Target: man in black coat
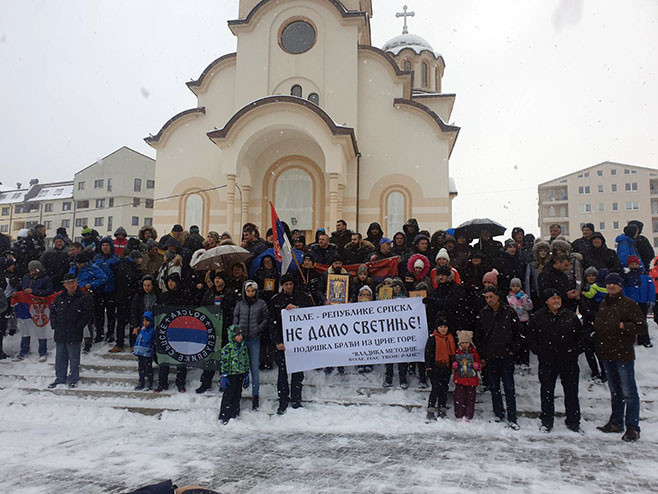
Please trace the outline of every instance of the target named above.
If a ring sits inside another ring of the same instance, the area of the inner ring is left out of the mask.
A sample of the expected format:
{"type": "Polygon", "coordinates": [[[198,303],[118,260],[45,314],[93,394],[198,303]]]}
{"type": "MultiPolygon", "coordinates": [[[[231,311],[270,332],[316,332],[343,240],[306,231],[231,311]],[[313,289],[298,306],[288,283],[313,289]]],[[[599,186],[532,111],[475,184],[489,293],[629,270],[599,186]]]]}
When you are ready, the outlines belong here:
{"type": "Polygon", "coordinates": [[[522,260],[518,251],[518,245],[514,239],[509,239],[505,241],[504,250],[500,256],[494,260],[494,266],[498,271],[498,285],[499,293],[505,295],[509,292],[511,280],[515,278],[524,279],[526,268],[526,263],[522,260]]]}
{"type": "Polygon", "coordinates": [[[517,419],[514,374],[514,355],[519,349],[522,336],[522,329],[516,311],[508,305],[501,302],[501,297],[495,288],[486,288],[483,292],[487,305],[480,311],[479,318],[480,325],[477,337],[477,347],[481,357],[486,366],[488,382],[492,398],[493,408],[497,423],[505,420],[505,413],[500,386],[502,380],[506,401],[508,426],[514,430],[518,429],[517,419]]]}
{"type": "Polygon", "coordinates": [[[613,272],[622,273],[622,266],[616,251],[607,247],[605,239],[601,233],[595,231],[590,238],[591,247],[584,258],[584,262],[585,268],[592,266],[596,268],[599,271],[605,268],[609,272],[613,272]]]}
{"type": "Polygon", "coordinates": [[[651,262],[655,256],[655,253],[651,243],[646,237],[642,235],[643,223],[637,220],[631,220],[628,224],[636,225],[638,229],[638,235],[635,240],[635,244],[636,248],[646,270],[649,271],[651,262]]]}
{"type": "Polygon", "coordinates": [[[352,233],[347,227],[347,223],[342,219],[337,221],[336,226],[336,231],[332,232],[330,239],[330,242],[334,244],[338,249],[339,253],[342,255],[344,251],[345,246],[350,243],[352,237],[352,233]]]}
{"type": "Polygon", "coordinates": [[[111,353],[115,353],[123,351],[125,336],[125,326],[131,322],[131,308],[133,299],[140,290],[140,284],[142,276],[140,265],[142,261],[142,256],[141,252],[137,250],[133,250],[120,260],[117,266],[115,277],[115,285],[116,317],[117,321],[116,330],[116,345],[108,351],[111,353]]]}
{"type": "Polygon", "coordinates": [[[583,257],[587,257],[591,248],[591,238],[595,231],[594,225],[591,223],[586,223],[581,226],[582,237],[577,239],[572,242],[572,252],[580,253],[583,257]]]}
{"type": "Polygon", "coordinates": [[[452,273],[448,266],[438,266],[436,272],[437,287],[422,301],[426,304],[427,319],[430,328],[435,328],[438,318],[440,314],[447,318],[449,328],[455,337],[457,331],[467,329],[468,313],[467,300],[467,296],[463,287],[448,279],[452,273]]]}
{"type": "Polygon", "coordinates": [[[578,357],[582,350],[584,331],[578,316],[572,311],[562,306],[562,298],[557,290],[549,288],[543,295],[546,305],[534,313],[531,317],[528,329],[528,341],[530,350],[538,356],[541,405],[541,430],[548,433],[553,429],[555,408],[554,403],[554,394],[557,377],[561,380],[565,399],[566,427],[575,432],[580,432],[580,411],[578,393],[579,370],[578,357]]]}
{"type": "Polygon", "coordinates": [[[189,230],[190,235],[188,237],[185,241],[183,247],[187,248],[193,253],[198,250],[203,248],[204,238],[200,235],[199,230],[200,232],[198,225],[192,225],[189,230]]]}
{"type": "Polygon", "coordinates": [[[40,260],[45,269],[47,275],[51,277],[55,291],[59,291],[63,288],[61,282],[64,275],[69,271],[70,265],[70,258],[64,238],[60,235],[55,235],[53,242],[53,246],[45,251],[41,256],[40,260]]]}
{"type": "Polygon", "coordinates": [[[329,242],[329,238],[327,234],[322,232],[317,235],[318,243],[312,245],[309,249],[309,253],[313,261],[317,264],[327,265],[327,266],[331,265],[336,258],[339,257],[339,251],[336,245],[329,242]]]}
{"type": "Polygon", "coordinates": [[[93,299],[79,288],[76,277],[71,274],[65,274],[62,281],[64,289],[56,298],[51,308],[51,325],[54,331],[54,338],[56,345],[56,380],[48,386],[51,390],[61,384],[68,384],[69,388],[76,388],[79,378],[79,366],[84,327],[89,323],[93,315],[93,299]]]}
{"type": "Polygon", "coordinates": [[[553,263],[544,267],[538,279],[539,293],[543,294],[549,289],[553,289],[558,292],[563,300],[567,300],[567,294],[576,287],[571,284],[566,273],[571,268],[571,261],[567,254],[558,254],[553,263]]]}
{"type": "Polygon", "coordinates": [[[269,303],[269,312],[271,319],[271,337],[276,346],[275,362],[278,368],[277,391],[279,400],[278,415],[284,414],[290,402],[293,408],[301,408],[302,386],[304,378],[304,372],[293,372],[289,386],[285,355],[285,350],[281,312],[285,309],[290,310],[302,307],[312,307],[311,299],[304,293],[296,289],[295,278],[292,274],[287,273],[281,277],[282,291],[273,297],[269,303]]]}

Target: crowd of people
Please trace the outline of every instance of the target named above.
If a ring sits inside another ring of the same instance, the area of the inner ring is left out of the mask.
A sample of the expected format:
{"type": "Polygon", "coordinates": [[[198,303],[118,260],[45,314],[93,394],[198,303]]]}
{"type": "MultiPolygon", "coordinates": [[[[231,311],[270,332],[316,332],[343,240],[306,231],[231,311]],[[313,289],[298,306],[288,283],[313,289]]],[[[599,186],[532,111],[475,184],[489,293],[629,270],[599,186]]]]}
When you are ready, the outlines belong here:
{"type": "MultiPolygon", "coordinates": [[[[152,364],[156,360],[153,310],[156,305],[189,306],[220,305],[224,324],[220,384],[223,394],[220,417],[224,423],[240,414],[241,389],[251,386],[253,409],[259,409],[259,371],[278,368],[278,413],[302,406],[303,373],[287,373],[280,311],[325,304],[328,274],[349,274],[345,266],[356,267],[349,283],[349,302],[364,302],[386,297],[422,296],[427,315],[429,335],[424,362],[396,364],[400,388],[407,389],[410,374],[417,375],[419,388],[431,387],[426,420],[445,418],[450,379],[454,381],[454,412],[457,420],[472,420],[478,384],[491,393],[494,419],[518,430],[514,374],[528,369],[530,351],[538,356],[542,430],[549,433],[554,425],[554,390],[559,376],[564,390],[567,428],[580,433],[579,378],[578,356],[584,352],[593,380],[609,383],[613,411],[607,423],[599,428],[603,432],[624,432],[624,441],[639,439],[639,399],[634,374],[635,344],[651,348],[646,318],[655,300],[658,273],[651,244],[642,234],[642,223],[632,220],[616,239],[616,250],[607,246],[605,239],[590,223],[582,226],[582,236],[571,243],[562,236],[559,225],[551,225],[549,239],[536,239],[517,226],[502,244],[485,227],[472,239],[458,229],[429,233],[412,218],[389,240],[378,223],[372,223],[363,236],[339,219],[332,234],[318,228],[313,239],[284,225],[287,236],[304,260],[282,276],[273,252],[273,236],[270,228],[263,237],[256,224],[246,223],[237,241],[228,232],[200,234],[199,228],[176,225],[161,238],[152,226],[142,226],[137,237],[130,238],[120,226],[111,238],[86,227],[79,242],[71,240],[61,228],[48,249],[42,224],[20,232],[15,242],[0,233],[0,282],[5,295],[0,303],[0,359],[9,357],[2,351],[2,338],[19,330],[22,338],[16,360],[27,358],[35,336],[40,361],[46,361],[48,335],[36,332],[33,325],[23,325],[25,308],[9,302],[17,292],[38,297],[55,297],[50,308],[56,346],[56,379],[49,387],[78,385],[80,354],[105,341],[113,344],[109,352],[131,351],[139,358],[139,388],[161,392],[168,389],[169,365],[159,365],[156,384],[152,364]],[[236,244],[248,250],[252,257],[223,271],[196,271],[189,265],[195,251],[236,244]],[[395,258],[397,273],[373,278],[366,263],[395,258]]],[[[197,394],[211,389],[216,370],[204,370],[197,394]]],[[[175,381],[179,393],[186,390],[187,368],[179,366],[175,381]]],[[[386,364],[383,386],[392,387],[396,365],[386,364]]],[[[372,366],[359,366],[358,373],[372,373],[372,366]]]]}

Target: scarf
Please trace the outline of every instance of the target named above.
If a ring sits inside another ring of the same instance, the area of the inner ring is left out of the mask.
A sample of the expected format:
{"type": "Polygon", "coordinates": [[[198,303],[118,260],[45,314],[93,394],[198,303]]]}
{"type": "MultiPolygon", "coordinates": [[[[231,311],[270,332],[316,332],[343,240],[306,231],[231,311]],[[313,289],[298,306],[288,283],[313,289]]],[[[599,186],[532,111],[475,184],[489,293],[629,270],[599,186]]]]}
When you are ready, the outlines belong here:
{"type": "Polygon", "coordinates": [[[435,361],[439,364],[444,366],[449,365],[452,357],[454,357],[456,350],[455,342],[452,334],[442,335],[436,330],[434,330],[433,335],[435,338],[435,361]]]}

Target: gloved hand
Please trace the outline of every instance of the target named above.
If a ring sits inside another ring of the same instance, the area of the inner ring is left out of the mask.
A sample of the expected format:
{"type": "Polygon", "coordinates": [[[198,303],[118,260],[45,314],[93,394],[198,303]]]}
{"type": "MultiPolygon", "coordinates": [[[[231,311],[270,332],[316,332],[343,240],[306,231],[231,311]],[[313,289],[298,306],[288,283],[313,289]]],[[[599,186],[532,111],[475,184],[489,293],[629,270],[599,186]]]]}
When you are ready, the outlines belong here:
{"type": "Polygon", "coordinates": [[[457,369],[457,365],[458,365],[456,361],[455,360],[452,364],[452,368],[455,369],[457,369]]]}
{"type": "Polygon", "coordinates": [[[517,299],[519,299],[523,297],[524,293],[521,291],[520,291],[515,295],[517,299]]]}
{"type": "Polygon", "coordinates": [[[246,389],[249,387],[250,381],[249,377],[249,373],[247,373],[246,372],[245,377],[243,384],[243,388],[246,389]]]}
{"type": "Polygon", "coordinates": [[[474,370],[479,371],[481,368],[481,366],[479,362],[474,362],[473,366],[474,368],[474,370]]]}
{"type": "Polygon", "coordinates": [[[226,390],[229,384],[228,374],[224,374],[221,376],[220,383],[220,391],[222,391],[222,392],[226,390]]]}

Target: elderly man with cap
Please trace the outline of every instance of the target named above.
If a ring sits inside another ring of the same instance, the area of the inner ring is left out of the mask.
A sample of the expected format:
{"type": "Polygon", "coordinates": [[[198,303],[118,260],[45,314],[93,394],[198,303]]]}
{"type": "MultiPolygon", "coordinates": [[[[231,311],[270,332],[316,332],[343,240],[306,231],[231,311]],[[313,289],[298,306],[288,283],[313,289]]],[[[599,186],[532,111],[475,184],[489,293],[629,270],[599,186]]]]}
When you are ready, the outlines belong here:
{"type": "Polygon", "coordinates": [[[312,307],[311,299],[304,293],[295,287],[295,277],[287,272],[280,280],[282,289],[280,293],[274,296],[269,303],[269,310],[272,338],[276,346],[275,362],[278,368],[277,390],[279,402],[279,406],[277,410],[277,415],[283,415],[291,402],[294,409],[301,407],[302,391],[302,385],[304,378],[304,372],[293,372],[289,386],[285,355],[285,349],[281,311],[285,309],[292,310],[302,307],[312,307]]]}
{"type": "Polygon", "coordinates": [[[578,357],[582,350],[584,332],[578,316],[572,311],[563,307],[561,295],[558,290],[549,287],[543,295],[545,306],[536,311],[531,317],[527,337],[530,350],[538,356],[541,406],[541,431],[548,433],[553,429],[555,412],[554,395],[557,378],[560,378],[564,394],[566,418],[565,422],[568,430],[581,433],[580,424],[581,417],[578,394],[579,371],[578,357]]]}
{"type": "Polygon", "coordinates": [[[80,289],[75,275],[66,273],[62,281],[64,289],[56,298],[51,309],[51,324],[54,331],[54,338],[56,345],[56,359],[55,363],[56,375],[56,380],[47,387],[54,388],[61,384],[68,384],[68,388],[76,388],[79,378],[79,370],[81,347],[84,328],[89,322],[93,315],[93,301],[90,296],[80,289]]]}
{"type": "Polygon", "coordinates": [[[627,430],[622,437],[623,441],[632,442],[640,438],[639,416],[640,412],[640,402],[635,375],[635,346],[636,338],[646,334],[648,330],[646,319],[637,303],[622,294],[622,277],[617,273],[610,273],[605,280],[607,294],[601,303],[594,322],[596,351],[602,361],[606,374],[610,391],[612,413],[607,423],[597,429],[605,433],[619,433],[627,430]]]}
{"type": "Polygon", "coordinates": [[[507,422],[509,427],[514,430],[518,430],[514,375],[515,361],[514,356],[519,348],[520,338],[522,338],[522,328],[516,311],[502,301],[497,289],[490,287],[484,289],[483,293],[487,304],[479,313],[478,349],[487,369],[487,376],[496,422],[504,422],[505,414],[500,386],[502,381],[507,407],[507,422]]]}

